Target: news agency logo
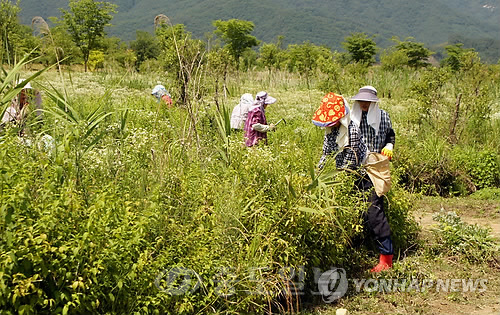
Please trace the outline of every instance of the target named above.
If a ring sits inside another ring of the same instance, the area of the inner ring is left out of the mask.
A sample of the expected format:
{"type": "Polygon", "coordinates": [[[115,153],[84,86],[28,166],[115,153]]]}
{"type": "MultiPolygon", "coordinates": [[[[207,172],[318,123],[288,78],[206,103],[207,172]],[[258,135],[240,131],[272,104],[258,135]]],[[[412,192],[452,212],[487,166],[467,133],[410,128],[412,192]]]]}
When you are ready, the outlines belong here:
{"type": "MultiPolygon", "coordinates": [[[[195,293],[204,283],[203,279],[193,270],[185,267],[174,267],[170,269],[166,269],[159,273],[154,282],[155,286],[161,291],[174,296],[195,293]]],[[[346,272],[343,268],[334,268],[324,271],[318,268],[313,268],[314,280],[317,286],[317,291],[311,291],[311,295],[320,295],[325,303],[331,303],[341,298],[346,294],[348,287],[348,280],[346,272]]],[[[238,277],[232,268],[221,268],[210,280],[204,282],[214,284],[216,294],[222,297],[227,297],[237,293],[235,287],[238,282],[238,277]]],[[[283,282],[295,289],[288,294],[297,295],[304,295],[306,274],[303,266],[296,268],[284,268],[277,273],[283,282]]],[[[256,276],[262,268],[250,268],[244,278],[248,281],[255,281],[257,285],[255,286],[254,290],[245,290],[244,294],[255,295],[262,295],[270,292],[265,290],[261,282],[266,280],[256,276]]]]}
{"type": "Polygon", "coordinates": [[[226,298],[235,294],[258,295],[279,295],[277,291],[269,291],[269,287],[275,288],[276,274],[285,286],[295,290],[285,290],[281,293],[292,295],[304,295],[308,293],[316,296],[320,295],[325,303],[332,303],[343,297],[351,286],[353,292],[377,292],[381,293],[400,292],[415,292],[420,293],[432,291],[437,292],[486,292],[488,279],[417,279],[413,278],[391,279],[376,278],[354,279],[348,279],[345,269],[333,267],[325,271],[318,268],[312,268],[315,286],[317,291],[312,290],[306,293],[306,269],[302,266],[297,268],[281,268],[277,274],[271,268],[261,267],[249,268],[246,273],[237,273],[233,268],[223,267],[209,279],[202,279],[194,270],[183,267],[174,267],[160,272],[154,282],[156,287],[161,291],[174,296],[194,293],[202,286],[213,286],[216,295],[226,298]],[[241,279],[252,282],[256,285],[244,285],[245,289],[241,289],[241,279]],[[267,279],[261,274],[274,275],[267,279]]]}
{"type": "Polygon", "coordinates": [[[339,299],[345,295],[347,291],[348,287],[348,281],[347,277],[346,272],[343,268],[334,268],[322,273],[319,277],[317,281],[318,290],[321,295],[324,302],[327,303],[331,303],[339,299]]]}
{"type": "Polygon", "coordinates": [[[157,288],[161,291],[169,294],[170,295],[183,295],[189,293],[193,293],[199,288],[202,283],[200,276],[193,270],[187,268],[181,267],[174,267],[169,270],[163,270],[156,278],[154,283],[157,288]]]}

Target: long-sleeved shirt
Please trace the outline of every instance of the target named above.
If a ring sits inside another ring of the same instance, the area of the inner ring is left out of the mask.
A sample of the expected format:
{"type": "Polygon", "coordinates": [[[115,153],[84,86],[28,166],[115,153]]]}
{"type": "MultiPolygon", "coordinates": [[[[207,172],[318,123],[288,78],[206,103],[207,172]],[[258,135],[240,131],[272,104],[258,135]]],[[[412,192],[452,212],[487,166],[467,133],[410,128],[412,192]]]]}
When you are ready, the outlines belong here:
{"type": "Polygon", "coordinates": [[[386,111],[380,109],[381,113],[381,117],[378,134],[376,132],[373,127],[369,126],[367,122],[367,112],[362,112],[362,115],[359,128],[361,132],[369,151],[374,152],[381,153],[382,149],[389,143],[391,143],[393,147],[395,143],[395,135],[389,115],[386,111]]]}
{"type": "Polygon", "coordinates": [[[349,138],[348,145],[339,153],[339,147],[336,141],[339,132],[339,128],[332,128],[332,132],[326,134],[324,139],[323,150],[323,154],[319,163],[319,168],[323,167],[329,155],[338,153],[335,157],[336,167],[340,169],[346,168],[351,169],[357,169],[365,158],[367,150],[363,137],[359,128],[351,121],[348,126],[348,132],[349,138]]]}
{"type": "Polygon", "coordinates": [[[246,141],[245,142],[246,146],[250,147],[255,145],[261,141],[264,141],[264,143],[267,143],[267,130],[262,130],[262,128],[258,128],[262,125],[267,125],[267,121],[264,108],[261,104],[253,107],[249,110],[244,129],[245,133],[244,138],[245,136],[246,141]]]}
{"type": "Polygon", "coordinates": [[[243,129],[247,118],[248,116],[248,112],[250,108],[253,104],[253,98],[251,94],[247,93],[240,98],[240,103],[234,107],[231,117],[231,128],[236,129],[243,129]]]}

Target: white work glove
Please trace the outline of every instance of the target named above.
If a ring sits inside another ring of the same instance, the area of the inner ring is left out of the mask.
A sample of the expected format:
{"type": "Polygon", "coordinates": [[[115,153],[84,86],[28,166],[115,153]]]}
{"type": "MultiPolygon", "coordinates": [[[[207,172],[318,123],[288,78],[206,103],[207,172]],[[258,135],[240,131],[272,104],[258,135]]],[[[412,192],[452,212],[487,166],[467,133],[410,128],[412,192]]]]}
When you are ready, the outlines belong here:
{"type": "Polygon", "coordinates": [[[265,125],[258,123],[253,125],[252,124],[252,129],[259,132],[264,132],[273,131],[275,129],[275,125],[273,124],[269,125],[265,125]]]}

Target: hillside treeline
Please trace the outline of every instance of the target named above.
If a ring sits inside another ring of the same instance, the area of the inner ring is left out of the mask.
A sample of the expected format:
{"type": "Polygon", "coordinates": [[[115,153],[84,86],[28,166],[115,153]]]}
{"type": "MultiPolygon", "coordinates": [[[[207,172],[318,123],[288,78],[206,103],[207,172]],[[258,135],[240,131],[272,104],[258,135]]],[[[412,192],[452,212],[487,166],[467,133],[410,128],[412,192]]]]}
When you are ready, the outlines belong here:
{"type": "MultiPolygon", "coordinates": [[[[227,20],[233,18],[252,21],[256,24],[254,35],[264,42],[271,42],[282,34],[285,44],[299,44],[307,40],[318,45],[324,45],[335,50],[342,49],[341,41],[352,32],[366,32],[377,35],[375,39],[378,46],[385,49],[392,45],[391,38],[396,35],[403,39],[411,35],[438,53],[443,53],[445,45],[455,44],[454,38],[458,35],[467,48],[475,48],[485,62],[496,63],[500,57],[498,15],[500,4],[498,0],[467,1],[463,0],[422,0],[418,2],[388,0],[382,1],[373,0],[368,2],[360,0],[341,1],[312,0],[307,2],[296,0],[276,0],[272,2],[227,0],[223,2],[216,0],[186,0],[182,2],[146,0],[139,1],[125,0],[112,0],[118,7],[112,22],[113,26],[107,28],[109,35],[117,37],[128,42],[136,39],[136,30],[153,32],[153,18],[160,13],[167,14],[174,24],[183,24],[197,38],[204,39],[206,34],[213,31],[212,21],[218,19],[227,20]],[[488,41],[496,42],[496,46],[483,45],[488,41]]],[[[37,0],[22,0],[19,4],[22,9],[20,13],[22,23],[30,26],[33,16],[52,17],[61,17],[59,8],[67,8],[69,0],[53,0],[48,3],[42,3],[37,0]]]]}
{"type": "MultiPolygon", "coordinates": [[[[62,16],[46,21],[40,16],[32,17],[31,27],[19,23],[20,7],[7,0],[2,0],[2,18],[0,24],[2,31],[0,54],[0,61],[4,64],[20,58],[24,53],[34,50],[35,55],[40,57],[39,61],[47,65],[59,61],[65,64],[86,64],[90,59],[92,70],[107,66],[141,70],[141,65],[146,61],[152,62],[161,59],[161,38],[158,34],[158,23],[154,35],[144,31],[136,31],[134,41],[126,43],[115,37],[106,37],[105,27],[111,26],[110,22],[116,12],[117,6],[104,2],[97,6],[95,1],[70,1],[70,9],[61,9],[62,16]],[[96,12],[97,16],[84,27],[77,27],[72,23],[76,20],[85,21],[91,14],[96,12]],[[97,29],[92,34],[87,31],[92,27],[97,29]],[[79,11],[78,6],[86,9],[79,11]]],[[[411,65],[411,61],[405,61],[400,58],[429,58],[435,64],[448,56],[449,47],[459,45],[466,47],[475,47],[483,57],[483,62],[494,63],[498,61],[498,41],[479,38],[475,39],[462,35],[453,35],[448,40],[450,46],[441,47],[435,52],[431,51],[421,43],[410,37],[402,39],[395,37],[384,39],[384,50],[376,46],[375,41],[376,36],[359,30],[333,45],[343,47],[348,52],[340,53],[325,46],[319,46],[306,41],[300,44],[283,45],[288,39],[278,35],[272,42],[263,42],[256,38],[254,45],[242,47],[242,69],[273,67],[277,68],[284,67],[294,70],[296,62],[292,60],[297,46],[310,45],[318,49],[332,52],[343,65],[358,59],[353,57],[353,50],[345,46],[349,38],[361,35],[372,40],[369,49],[380,64],[390,67],[404,65],[411,65]],[[409,42],[411,47],[401,47],[401,42],[409,42]],[[398,56],[393,56],[396,50],[398,56]],[[409,52],[406,48],[412,48],[409,52]]],[[[214,32],[206,33],[200,47],[207,52],[222,47],[225,43],[217,34],[220,30],[217,26],[214,32]]],[[[181,23],[174,27],[181,27],[186,35],[194,38],[181,23]]],[[[244,31],[250,33],[254,31],[255,24],[251,22],[252,27],[244,31]]],[[[366,47],[353,47],[359,51],[366,47]]],[[[154,19],[158,22],[158,17],[166,17],[161,14],[154,19]]]]}

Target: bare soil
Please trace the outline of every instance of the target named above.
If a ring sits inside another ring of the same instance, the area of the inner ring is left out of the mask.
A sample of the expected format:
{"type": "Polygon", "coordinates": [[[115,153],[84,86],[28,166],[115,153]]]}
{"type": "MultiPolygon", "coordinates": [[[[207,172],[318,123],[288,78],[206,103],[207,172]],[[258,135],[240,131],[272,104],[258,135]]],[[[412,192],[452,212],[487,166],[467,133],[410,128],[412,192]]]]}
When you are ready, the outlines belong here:
{"type": "Polygon", "coordinates": [[[462,219],[465,222],[491,228],[491,234],[500,239],[500,201],[492,201],[478,200],[467,198],[450,198],[427,197],[420,199],[418,207],[414,215],[424,231],[428,231],[436,222],[432,218],[434,214],[442,211],[446,212],[453,211],[457,213],[462,219]]]}

